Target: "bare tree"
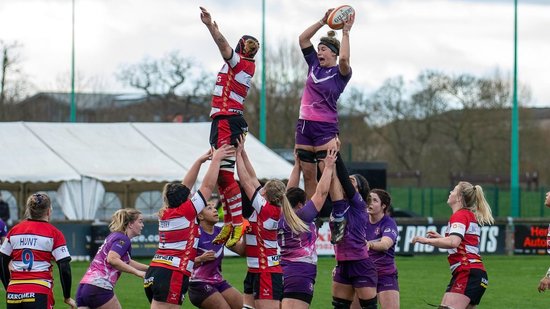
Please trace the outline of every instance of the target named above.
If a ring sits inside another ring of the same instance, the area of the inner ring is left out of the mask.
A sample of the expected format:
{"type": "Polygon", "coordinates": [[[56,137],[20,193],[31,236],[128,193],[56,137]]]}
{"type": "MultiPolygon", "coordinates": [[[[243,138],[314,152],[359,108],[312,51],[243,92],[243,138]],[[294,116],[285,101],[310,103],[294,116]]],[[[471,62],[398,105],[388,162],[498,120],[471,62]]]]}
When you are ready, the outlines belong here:
{"type": "Polygon", "coordinates": [[[199,69],[192,59],[184,58],[178,51],[174,51],[159,59],[146,58],[139,63],[125,66],[121,69],[117,75],[118,79],[132,87],[144,92],[150,100],[160,102],[160,111],[163,117],[167,117],[176,113],[187,113],[187,119],[197,116],[198,111],[191,109],[196,106],[203,107],[199,113],[206,113],[205,109],[209,104],[210,100],[209,93],[213,84],[213,74],[207,74],[199,69]]]}
{"type": "Polygon", "coordinates": [[[6,105],[15,102],[23,97],[29,85],[23,78],[17,78],[21,77],[22,73],[19,65],[22,61],[19,52],[21,45],[17,42],[7,43],[1,40],[0,41],[0,54],[1,68],[0,85],[0,120],[4,120],[7,119],[6,105]]]}

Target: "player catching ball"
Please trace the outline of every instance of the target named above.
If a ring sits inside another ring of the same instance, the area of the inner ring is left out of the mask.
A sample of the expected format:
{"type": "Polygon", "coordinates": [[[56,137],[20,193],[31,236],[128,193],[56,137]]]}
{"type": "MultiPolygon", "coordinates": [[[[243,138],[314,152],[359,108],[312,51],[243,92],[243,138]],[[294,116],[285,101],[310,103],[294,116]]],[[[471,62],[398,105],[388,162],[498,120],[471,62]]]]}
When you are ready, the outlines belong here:
{"type": "MultiPolygon", "coordinates": [[[[221,33],[216,22],[212,20],[211,14],[204,8],[200,7],[201,12],[200,16],[202,21],[206,26],[215,42],[225,62],[218,74],[215,86],[213,91],[210,116],[212,120],[210,139],[211,146],[216,149],[226,144],[237,145],[237,139],[248,131],[248,126],[243,116],[244,112],[244,103],[255,72],[255,66],[254,57],[259,49],[259,43],[257,39],[249,35],[242,35],[234,51],[230,46],[225,38],[221,33]]],[[[223,201],[224,223],[222,230],[214,240],[215,243],[225,243],[229,247],[235,245],[242,235],[242,200],[240,188],[234,177],[235,157],[229,157],[222,161],[218,178],[218,188],[220,197],[223,201]]]]}

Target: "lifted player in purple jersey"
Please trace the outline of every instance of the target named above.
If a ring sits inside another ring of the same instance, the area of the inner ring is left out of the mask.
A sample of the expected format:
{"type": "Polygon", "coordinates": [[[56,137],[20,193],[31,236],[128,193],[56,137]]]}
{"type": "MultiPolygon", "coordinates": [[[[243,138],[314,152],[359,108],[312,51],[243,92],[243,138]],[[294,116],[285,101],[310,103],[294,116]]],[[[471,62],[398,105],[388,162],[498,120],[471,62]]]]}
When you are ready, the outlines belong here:
{"type": "Polygon", "coordinates": [[[131,238],[140,235],[143,227],[143,217],[140,211],[133,209],[120,209],[113,214],[109,228],[111,232],[106,238],[80,282],[77,292],[76,301],[79,308],[122,308],[114,292],[114,288],[122,272],[131,273],[143,279],[148,266],[131,259],[131,238]]]}
{"type": "Polygon", "coordinates": [[[339,147],[338,136],[339,130],[337,101],[351,78],[352,72],[350,64],[350,44],[349,35],[354,22],[353,15],[345,21],[342,31],[341,43],[335,36],[335,32],[331,30],[326,36],[321,38],[316,50],[311,41],[312,37],[323,27],[332,9],[329,9],[321,19],[305,29],[299,37],[299,44],[308,66],[308,73],[300,106],[299,120],[296,126],[296,149],[301,161],[306,193],[308,200],[314,194],[317,182],[317,163],[319,158],[324,158],[328,149],[339,147]]]}
{"type": "Polygon", "coordinates": [[[295,233],[286,221],[284,216],[278,221],[278,242],[281,249],[281,264],[283,271],[283,292],[282,309],[290,308],[295,309],[307,309],[311,303],[317,270],[317,257],[316,248],[317,230],[314,221],[323,206],[329,191],[336,158],[336,150],[329,150],[325,162],[323,174],[311,199],[306,202],[306,196],[304,190],[298,188],[300,173],[300,162],[297,158],[287,186],[287,197],[298,217],[308,226],[309,230],[299,233],[295,233]]]}
{"type": "MultiPolygon", "coordinates": [[[[399,296],[398,275],[394,256],[396,240],[398,235],[396,222],[389,216],[389,212],[391,205],[391,197],[388,192],[380,189],[373,189],[370,193],[370,202],[367,207],[369,218],[367,225],[367,237],[370,257],[374,263],[378,273],[378,283],[377,287],[378,299],[382,309],[397,309],[400,307],[399,296]]],[[[352,306],[353,309],[359,309],[360,307],[356,298],[352,306]]]]}

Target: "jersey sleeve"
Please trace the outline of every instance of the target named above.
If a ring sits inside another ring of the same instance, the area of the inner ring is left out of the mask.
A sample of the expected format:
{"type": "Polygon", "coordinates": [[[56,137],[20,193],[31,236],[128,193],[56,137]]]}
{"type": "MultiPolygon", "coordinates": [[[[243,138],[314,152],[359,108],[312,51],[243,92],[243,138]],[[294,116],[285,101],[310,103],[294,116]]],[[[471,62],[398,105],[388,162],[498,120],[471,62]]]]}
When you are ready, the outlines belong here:
{"type": "Polygon", "coordinates": [[[253,195],[252,204],[253,208],[255,209],[257,213],[260,213],[263,207],[267,202],[265,198],[260,194],[260,190],[264,187],[258,187],[254,193],[253,195]]]}
{"type": "Polygon", "coordinates": [[[9,231],[5,239],[0,248],[0,253],[2,253],[10,257],[13,250],[13,247],[10,241],[11,231],[9,231]]]}
{"type": "Polygon", "coordinates": [[[318,59],[315,50],[316,49],[312,46],[310,46],[303,49],[302,50],[303,55],[306,62],[310,68],[316,64],[317,62],[318,64],[318,59]]]}
{"type": "Polygon", "coordinates": [[[462,239],[464,239],[465,234],[468,228],[469,222],[469,220],[465,212],[461,211],[458,211],[451,216],[449,223],[449,229],[448,234],[450,235],[454,235],[458,236],[462,239]]]}
{"type": "Polygon", "coordinates": [[[126,236],[121,234],[120,236],[113,240],[112,247],[111,245],[110,251],[113,251],[120,255],[121,257],[127,254],[129,251],[131,247],[131,243],[130,239],[126,236]]]}
{"type": "Polygon", "coordinates": [[[305,222],[310,223],[314,221],[318,214],[319,213],[315,207],[314,203],[310,200],[308,200],[304,206],[298,210],[296,212],[297,216],[305,222]]]}
{"type": "Polygon", "coordinates": [[[198,214],[206,207],[207,203],[200,190],[196,190],[198,191],[192,196],[191,201],[194,207],[197,214],[198,214]]]}
{"type": "Polygon", "coordinates": [[[387,219],[382,227],[382,237],[389,237],[395,244],[398,235],[397,228],[397,226],[394,220],[388,217],[388,219],[387,219]]]}
{"type": "Polygon", "coordinates": [[[58,261],[68,257],[70,257],[70,255],[69,251],[67,247],[65,238],[62,232],[56,229],[54,235],[54,243],[53,247],[52,254],[56,262],[57,261],[58,261]]]}

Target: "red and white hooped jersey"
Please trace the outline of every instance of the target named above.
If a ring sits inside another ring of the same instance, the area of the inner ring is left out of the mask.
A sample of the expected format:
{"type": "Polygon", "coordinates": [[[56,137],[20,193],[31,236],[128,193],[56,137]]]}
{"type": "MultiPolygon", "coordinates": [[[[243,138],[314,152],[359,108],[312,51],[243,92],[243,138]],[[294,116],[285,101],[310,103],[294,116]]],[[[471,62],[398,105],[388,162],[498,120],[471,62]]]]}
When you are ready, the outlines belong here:
{"type": "Polygon", "coordinates": [[[282,273],[282,269],[280,265],[280,260],[279,249],[277,241],[277,236],[278,222],[281,215],[281,208],[268,203],[266,199],[259,194],[261,187],[256,190],[253,197],[252,204],[254,210],[249,220],[251,228],[247,230],[245,235],[246,245],[246,252],[248,271],[253,272],[265,272],[282,273]]]}
{"type": "Polygon", "coordinates": [[[462,240],[457,248],[448,250],[448,259],[450,266],[452,272],[459,267],[467,269],[475,268],[478,269],[485,269],[479,252],[481,229],[473,212],[466,209],[460,209],[452,215],[448,224],[445,236],[454,235],[459,236],[462,240]]]}
{"type": "Polygon", "coordinates": [[[201,193],[197,191],[192,198],[175,208],[169,208],[165,209],[159,221],[159,246],[152,260],[150,266],[164,267],[169,269],[182,271],[185,275],[190,276],[193,268],[200,236],[199,226],[197,220],[197,214],[204,209],[206,202],[201,193]]]}
{"type": "Polygon", "coordinates": [[[11,277],[8,290],[13,292],[32,291],[36,291],[40,293],[49,293],[53,287],[52,266],[52,261],[58,261],[70,256],[64,235],[58,229],[48,222],[44,221],[30,220],[26,220],[14,226],[9,232],[0,250],[0,252],[12,258],[11,266],[12,268],[11,277]]]}
{"type": "Polygon", "coordinates": [[[251,84],[252,78],[255,72],[255,62],[245,58],[233,51],[231,58],[226,62],[218,73],[216,83],[212,95],[212,99],[210,117],[214,118],[215,116],[226,115],[243,115],[244,109],[244,102],[251,84]]]}

